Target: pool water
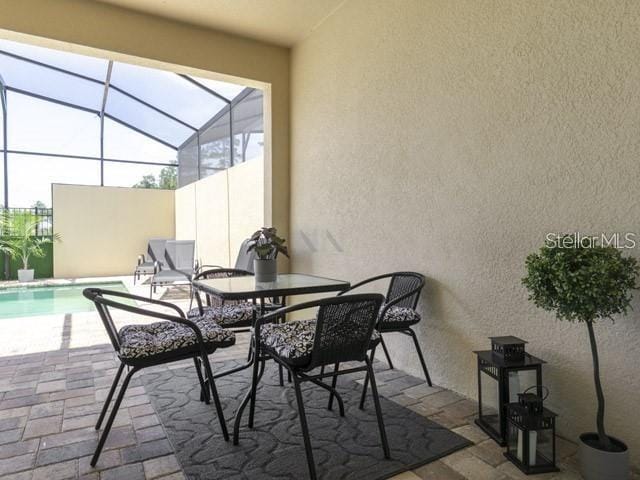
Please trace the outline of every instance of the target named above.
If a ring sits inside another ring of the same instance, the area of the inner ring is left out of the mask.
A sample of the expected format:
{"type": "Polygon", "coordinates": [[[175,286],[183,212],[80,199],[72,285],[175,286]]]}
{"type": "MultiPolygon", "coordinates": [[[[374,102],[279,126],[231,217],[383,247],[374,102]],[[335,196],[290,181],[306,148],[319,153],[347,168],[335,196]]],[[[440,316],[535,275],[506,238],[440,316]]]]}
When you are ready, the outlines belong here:
{"type": "Polygon", "coordinates": [[[94,304],[83,296],[82,291],[86,288],[95,287],[125,292],[129,292],[122,282],[111,282],[107,283],[32,287],[13,287],[0,290],[0,319],[32,316],[86,312],[95,311],[94,304]]]}

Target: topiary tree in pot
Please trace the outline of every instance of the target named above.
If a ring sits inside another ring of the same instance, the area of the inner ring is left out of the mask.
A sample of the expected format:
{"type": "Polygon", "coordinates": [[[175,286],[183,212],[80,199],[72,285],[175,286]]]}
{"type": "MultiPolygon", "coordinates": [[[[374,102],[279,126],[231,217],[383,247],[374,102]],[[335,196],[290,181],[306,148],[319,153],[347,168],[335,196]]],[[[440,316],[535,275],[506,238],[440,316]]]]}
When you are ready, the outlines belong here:
{"type": "Polygon", "coordinates": [[[638,288],[637,279],[639,268],[635,258],[622,255],[621,250],[610,246],[604,247],[593,241],[586,247],[573,236],[566,235],[548,242],[536,253],[530,254],[526,260],[527,275],[521,280],[529,292],[529,299],[542,309],[554,312],[559,320],[582,323],[586,324],[592,355],[594,381],[598,404],[596,421],[597,433],[587,433],[580,436],[580,459],[583,476],[588,480],[623,479],[628,478],[629,470],[628,449],[623,442],[607,435],[604,422],[605,402],[600,376],[600,366],[594,326],[601,320],[612,319],[614,315],[626,314],[630,307],[632,296],[631,291],[638,288]]]}

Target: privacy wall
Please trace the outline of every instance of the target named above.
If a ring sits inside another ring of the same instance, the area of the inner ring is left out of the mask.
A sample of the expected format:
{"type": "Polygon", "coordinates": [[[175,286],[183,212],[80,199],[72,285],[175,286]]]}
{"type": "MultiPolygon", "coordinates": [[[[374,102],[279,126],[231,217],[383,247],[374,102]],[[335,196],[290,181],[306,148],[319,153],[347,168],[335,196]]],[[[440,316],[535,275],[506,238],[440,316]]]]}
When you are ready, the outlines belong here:
{"type": "Polygon", "coordinates": [[[61,236],[61,242],[54,244],[54,274],[56,278],[106,276],[132,274],[139,254],[146,253],[148,239],[156,237],[173,238],[175,233],[174,212],[174,190],[163,190],[53,184],[52,202],[54,214],[54,232],[61,236]]]}
{"type": "Polygon", "coordinates": [[[263,181],[264,175],[264,162],[258,158],[227,169],[181,188],[175,191],[176,205],[176,239],[196,239],[196,256],[202,264],[211,265],[229,266],[233,267],[241,242],[265,224],[265,207],[263,181]]]}
{"type": "MultiPolygon", "coordinates": [[[[525,256],[543,243],[546,232],[640,232],[638,115],[640,111],[640,2],[530,1],[400,1],[349,0],[292,52],[291,220],[294,271],[311,272],[354,281],[377,273],[409,269],[427,274],[429,281],[419,308],[424,320],[417,329],[435,382],[469,396],[476,397],[475,349],[487,348],[489,335],[515,334],[529,341],[528,350],[550,362],[543,369],[552,408],[558,411],[561,433],[571,436],[594,429],[595,397],[586,327],[560,322],[529,304],[522,283],[525,256]]],[[[640,384],[640,302],[628,317],[597,324],[610,433],[628,442],[636,464],[640,462],[640,424],[637,413],[640,384]]],[[[401,368],[422,376],[414,351],[404,338],[390,338],[390,347],[401,368]]]]}

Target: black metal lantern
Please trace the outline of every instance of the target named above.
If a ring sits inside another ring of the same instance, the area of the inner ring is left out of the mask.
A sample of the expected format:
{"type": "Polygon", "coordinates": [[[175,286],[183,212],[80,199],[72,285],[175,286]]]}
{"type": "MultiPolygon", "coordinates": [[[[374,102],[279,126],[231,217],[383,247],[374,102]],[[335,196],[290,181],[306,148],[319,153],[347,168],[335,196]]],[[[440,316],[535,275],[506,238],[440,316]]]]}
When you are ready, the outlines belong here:
{"type": "Polygon", "coordinates": [[[506,446],[507,412],[508,403],[516,403],[518,399],[517,395],[530,385],[542,385],[542,366],[544,361],[525,352],[525,341],[513,336],[505,337],[490,337],[492,344],[492,350],[474,352],[477,356],[479,415],[475,423],[492,438],[502,446],[506,446]]]}
{"type": "Polygon", "coordinates": [[[546,387],[534,386],[518,396],[518,402],[509,404],[507,408],[507,450],[504,455],[525,474],[533,474],[559,471],[555,463],[556,459],[555,444],[555,421],[557,414],[543,407],[543,400],[547,397],[527,392],[535,387],[539,393],[546,387]]]}

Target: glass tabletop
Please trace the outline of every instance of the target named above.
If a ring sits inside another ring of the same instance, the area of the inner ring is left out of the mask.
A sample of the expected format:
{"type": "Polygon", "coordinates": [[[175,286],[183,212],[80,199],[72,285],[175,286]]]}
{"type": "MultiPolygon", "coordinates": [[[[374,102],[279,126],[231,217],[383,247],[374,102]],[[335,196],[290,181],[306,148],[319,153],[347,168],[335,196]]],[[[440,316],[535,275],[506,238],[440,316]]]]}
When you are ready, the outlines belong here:
{"type": "Polygon", "coordinates": [[[350,287],[350,282],[305,274],[292,273],[294,274],[278,274],[276,281],[272,282],[257,282],[253,276],[244,276],[224,278],[198,280],[193,282],[194,288],[204,292],[210,293],[225,299],[247,299],[276,296],[284,296],[337,291],[341,291],[350,287]]]}

